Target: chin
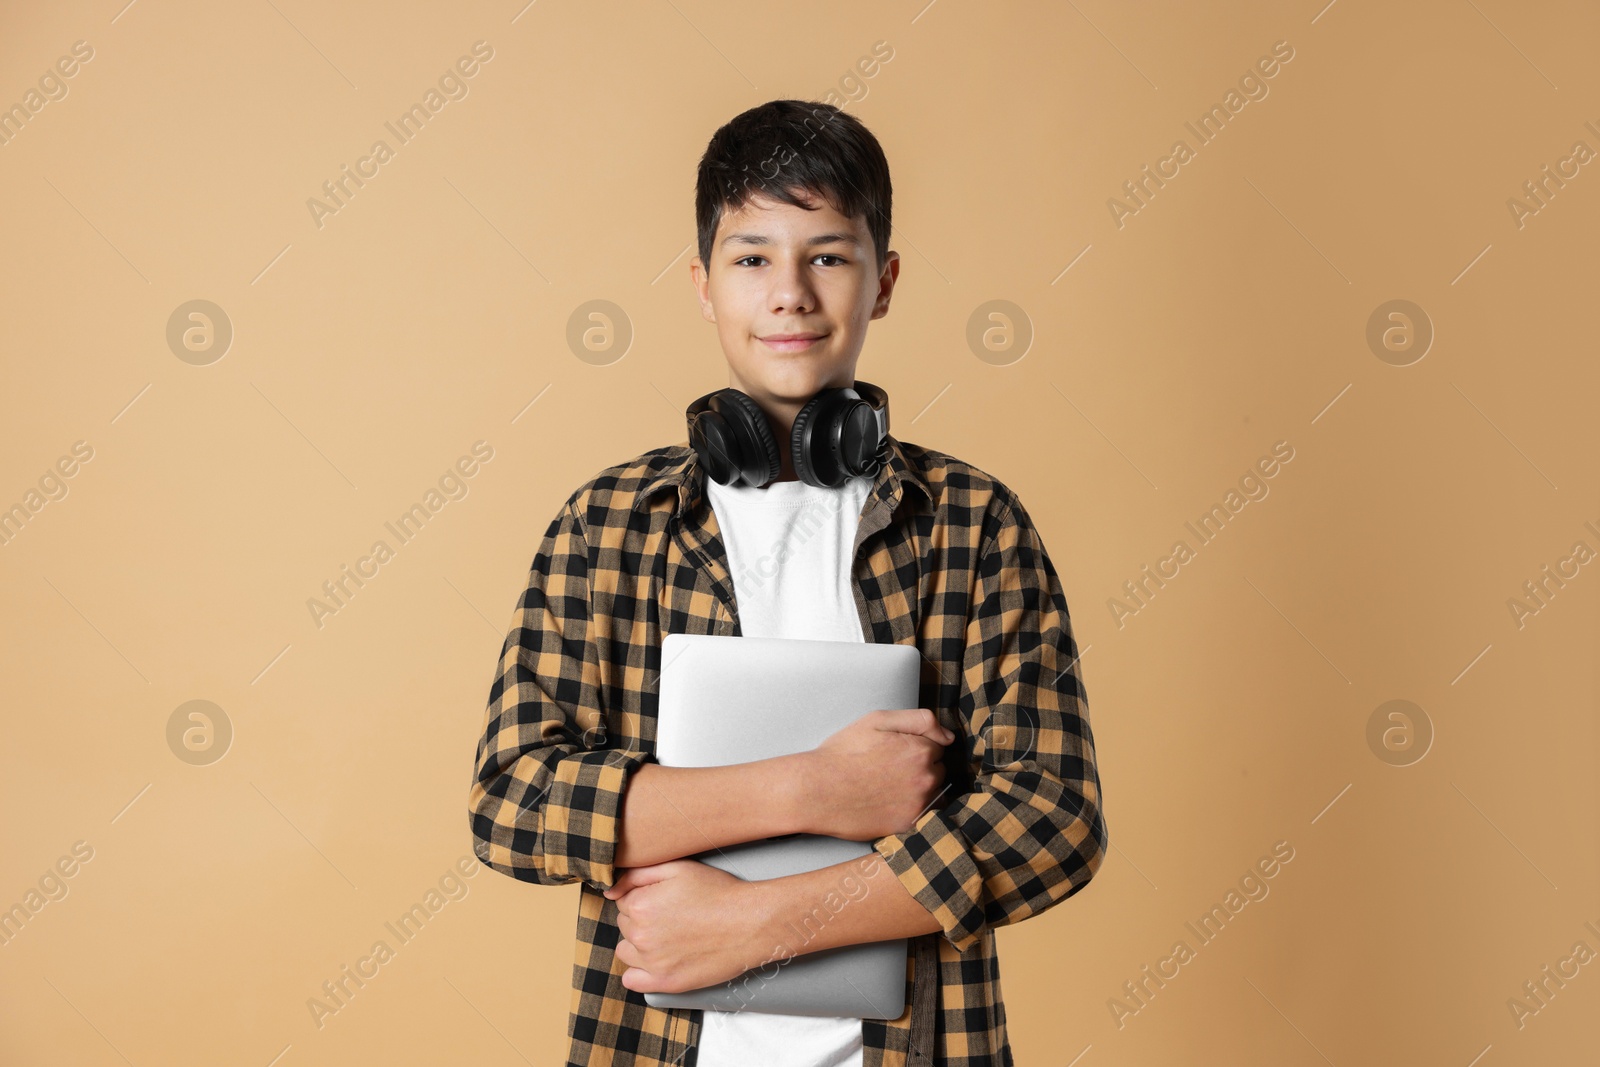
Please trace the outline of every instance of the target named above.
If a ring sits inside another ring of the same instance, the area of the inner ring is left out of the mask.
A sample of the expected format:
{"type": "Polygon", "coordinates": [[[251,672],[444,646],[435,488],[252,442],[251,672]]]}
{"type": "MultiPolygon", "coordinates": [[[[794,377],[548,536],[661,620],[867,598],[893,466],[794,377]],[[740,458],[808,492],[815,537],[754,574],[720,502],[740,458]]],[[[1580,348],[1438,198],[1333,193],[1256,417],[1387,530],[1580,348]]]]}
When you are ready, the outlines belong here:
{"type": "Polygon", "coordinates": [[[753,361],[752,373],[745,377],[754,384],[758,383],[775,396],[809,397],[840,376],[841,369],[837,364],[808,353],[789,354],[766,352],[753,361]]]}
{"type": "Polygon", "coordinates": [[[826,379],[819,375],[807,375],[802,378],[793,379],[789,378],[775,382],[770,380],[763,382],[763,386],[768,394],[775,399],[787,402],[802,403],[827,387],[826,379]]]}

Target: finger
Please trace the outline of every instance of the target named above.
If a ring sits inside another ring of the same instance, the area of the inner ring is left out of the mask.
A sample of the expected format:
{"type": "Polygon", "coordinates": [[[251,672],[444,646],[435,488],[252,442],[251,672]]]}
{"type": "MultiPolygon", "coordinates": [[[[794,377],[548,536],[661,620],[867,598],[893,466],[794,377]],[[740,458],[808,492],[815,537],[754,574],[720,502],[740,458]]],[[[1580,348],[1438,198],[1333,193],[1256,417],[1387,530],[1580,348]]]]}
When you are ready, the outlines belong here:
{"type": "Polygon", "coordinates": [[[613,885],[604,890],[603,894],[606,898],[615,900],[633,887],[632,876],[634,868],[625,870],[621,876],[617,878],[613,885]]]}
{"type": "Polygon", "coordinates": [[[637,967],[641,961],[638,951],[627,938],[621,938],[617,943],[614,954],[617,961],[627,967],[637,967]]]}
{"type": "Polygon", "coordinates": [[[879,729],[902,732],[924,736],[937,744],[946,745],[954,740],[954,733],[938,723],[937,717],[929,708],[889,709],[880,712],[879,729]]]}
{"type": "Polygon", "coordinates": [[[683,866],[684,862],[680,860],[671,860],[660,863],[628,869],[624,879],[627,883],[625,890],[631,890],[662,881],[671,876],[683,866]]]}

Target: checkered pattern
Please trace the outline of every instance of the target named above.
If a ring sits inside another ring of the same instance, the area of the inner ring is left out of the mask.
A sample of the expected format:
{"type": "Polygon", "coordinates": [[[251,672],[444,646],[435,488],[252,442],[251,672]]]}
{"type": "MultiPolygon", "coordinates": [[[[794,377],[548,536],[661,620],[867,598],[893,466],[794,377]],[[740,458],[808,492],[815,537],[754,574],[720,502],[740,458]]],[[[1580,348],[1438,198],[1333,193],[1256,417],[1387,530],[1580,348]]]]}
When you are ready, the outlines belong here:
{"type": "MultiPolygon", "coordinates": [[[[863,1020],[866,1067],[1012,1065],[993,929],[1037,915],[1080,890],[1100,867],[1108,842],[1081,667],[1059,578],[1027,511],[1009,487],[967,463],[891,436],[889,457],[875,477],[855,538],[855,593],[866,641],[914,644],[924,656],[920,699],[957,738],[946,750],[947,789],[908,831],[878,839],[873,845],[908,892],[936,918],[942,931],[912,938],[906,1011],[898,1020],[863,1020]]],[[[740,634],[733,584],[699,460],[686,443],[657,448],[601,472],[574,491],[545,530],[506,638],[490,694],[468,803],[477,854],[490,868],[543,886],[581,883],[567,1065],[694,1066],[702,1011],[653,1008],[621,984],[615,904],[601,894],[618,877],[613,862],[624,793],[632,770],[653,758],[661,639],[666,633],[740,634]]]]}

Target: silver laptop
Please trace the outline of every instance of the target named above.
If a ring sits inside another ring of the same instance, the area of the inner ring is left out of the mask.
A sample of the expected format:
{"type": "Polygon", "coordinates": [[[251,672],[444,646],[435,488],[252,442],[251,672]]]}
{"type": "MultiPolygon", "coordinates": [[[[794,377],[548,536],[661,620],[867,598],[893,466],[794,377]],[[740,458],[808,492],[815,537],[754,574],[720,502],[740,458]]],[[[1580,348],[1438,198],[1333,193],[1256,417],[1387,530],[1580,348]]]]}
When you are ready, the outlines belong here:
{"type": "MultiPolygon", "coordinates": [[[[868,711],[919,707],[920,652],[911,645],[701,635],[669,634],[662,641],[656,760],[664,766],[703,767],[749,762],[811,749],[868,711]]],[[[803,1015],[894,1019],[904,1013],[907,946],[905,938],[832,948],[771,961],[725,983],[681,993],[645,992],[650,1006],[803,1015]]],[[[761,880],[810,871],[872,854],[872,844],[819,835],[795,834],[704,851],[693,858],[746,880],[761,880]]],[[[833,913],[819,900],[815,921],[796,930],[786,947],[797,953],[833,913]]],[[[856,871],[834,894],[844,907],[871,889],[856,871]]]]}

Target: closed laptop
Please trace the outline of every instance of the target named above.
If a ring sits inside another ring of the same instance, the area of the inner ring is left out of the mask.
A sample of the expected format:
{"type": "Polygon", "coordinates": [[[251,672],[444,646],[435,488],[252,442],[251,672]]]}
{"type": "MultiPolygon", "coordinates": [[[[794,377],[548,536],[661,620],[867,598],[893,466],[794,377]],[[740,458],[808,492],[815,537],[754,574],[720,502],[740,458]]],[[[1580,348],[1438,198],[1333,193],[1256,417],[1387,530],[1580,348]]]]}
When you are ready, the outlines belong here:
{"type": "MultiPolygon", "coordinates": [[[[743,763],[809,750],[871,710],[919,707],[920,652],[910,645],[705,635],[668,634],[662,643],[655,759],[663,766],[702,767],[743,763]]],[[[679,993],[646,992],[645,1000],[654,1007],[891,1019],[904,1013],[907,941],[897,939],[804,952],[804,946],[834,914],[875,887],[847,867],[838,887],[783,937],[786,949],[797,954],[784,961],[781,955],[723,984],[679,993]]],[[[806,833],[710,849],[691,857],[749,881],[803,873],[872,854],[872,844],[806,833]]]]}

